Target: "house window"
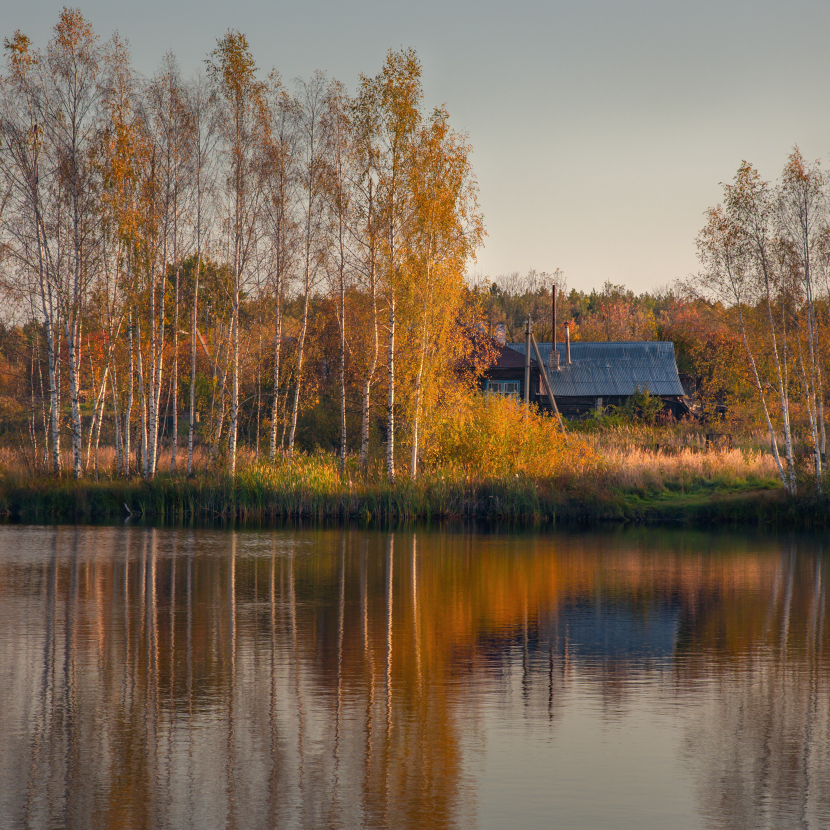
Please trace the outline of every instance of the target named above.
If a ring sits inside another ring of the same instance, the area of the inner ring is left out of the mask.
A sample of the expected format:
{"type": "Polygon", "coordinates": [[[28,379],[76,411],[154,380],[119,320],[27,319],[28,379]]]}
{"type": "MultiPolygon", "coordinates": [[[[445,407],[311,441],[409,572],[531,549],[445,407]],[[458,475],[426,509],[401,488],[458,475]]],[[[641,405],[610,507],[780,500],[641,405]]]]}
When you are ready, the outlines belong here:
{"type": "Polygon", "coordinates": [[[492,380],[487,382],[487,394],[497,394],[518,399],[520,394],[520,381],[494,381],[492,380]]]}

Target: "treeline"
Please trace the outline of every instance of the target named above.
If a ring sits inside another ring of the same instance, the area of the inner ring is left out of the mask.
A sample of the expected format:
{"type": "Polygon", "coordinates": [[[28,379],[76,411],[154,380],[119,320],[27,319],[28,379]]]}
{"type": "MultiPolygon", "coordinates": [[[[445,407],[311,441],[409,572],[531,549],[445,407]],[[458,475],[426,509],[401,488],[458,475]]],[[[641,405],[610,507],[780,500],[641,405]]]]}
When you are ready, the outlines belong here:
{"type": "Polygon", "coordinates": [[[347,452],[357,452],[363,465],[382,450],[388,479],[394,479],[402,449],[408,454],[407,472],[415,477],[434,409],[470,389],[486,350],[463,274],[484,233],[468,144],[443,109],[424,110],[419,59],[412,50],[390,51],[378,75],[359,77],[356,93],[319,73],[288,87],[276,72],[260,73],[243,34],[230,30],[207,56],[204,74],[185,79],[171,54],[149,80],[133,70],[126,45],[116,35],[103,44],[78,10],[64,9],[45,50],[36,49],[20,31],[5,41],[6,68],[0,82],[0,272],[10,309],[3,335],[5,425],[24,423],[33,467],[60,474],[68,446],[75,478],[97,467],[100,438],[114,447],[117,472],[153,477],[168,448],[170,470],[193,471],[195,444],[208,446],[212,463],[234,471],[241,444],[259,455],[292,457],[295,448],[330,442],[344,466],[347,452]]]}

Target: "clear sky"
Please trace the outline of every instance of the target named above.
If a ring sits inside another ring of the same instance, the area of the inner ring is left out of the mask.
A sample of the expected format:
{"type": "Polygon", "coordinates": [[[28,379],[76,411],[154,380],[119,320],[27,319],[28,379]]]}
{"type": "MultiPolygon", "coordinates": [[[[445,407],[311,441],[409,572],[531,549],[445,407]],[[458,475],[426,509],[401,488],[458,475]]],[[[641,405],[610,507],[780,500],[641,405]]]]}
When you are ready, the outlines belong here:
{"type": "MultiPolygon", "coordinates": [[[[266,0],[141,0],[131,3],[89,0],[79,7],[103,38],[116,29],[130,41],[136,69],[150,75],[168,49],[176,54],[185,73],[192,73],[228,27],[244,32],[261,69],[277,68],[286,80],[321,69],[355,89],[358,73],[376,74],[389,47],[414,46],[424,67],[425,104],[446,104],[455,127],[469,134],[488,236],[473,270],[483,275],[563,268],[570,287],[588,290],[610,280],[640,291],[667,284],[697,269],[694,243],[706,207],[719,201],[719,182],[731,180],[742,159],[752,161],[766,178],[775,179],[795,143],[808,159],[825,159],[830,149],[830,2],[817,0],[630,0],[510,1],[423,0],[419,3],[373,0],[277,3],[266,0]]],[[[6,38],[18,27],[43,47],[63,3],[50,0],[0,0],[0,34],[6,38]]]]}

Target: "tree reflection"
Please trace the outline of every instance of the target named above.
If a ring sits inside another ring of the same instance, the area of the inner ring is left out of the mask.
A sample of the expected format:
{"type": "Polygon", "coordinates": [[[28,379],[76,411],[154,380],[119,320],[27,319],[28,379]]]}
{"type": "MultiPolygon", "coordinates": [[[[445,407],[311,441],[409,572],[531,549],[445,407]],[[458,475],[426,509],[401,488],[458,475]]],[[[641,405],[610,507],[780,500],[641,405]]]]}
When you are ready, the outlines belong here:
{"type": "Polygon", "coordinates": [[[830,815],[826,560],[809,541],[783,543],[692,534],[603,536],[331,531],[232,533],[105,528],[8,529],[0,569],[0,668],[8,682],[0,691],[0,811],[25,827],[459,827],[476,825],[476,804],[469,771],[469,747],[481,746],[488,705],[547,731],[564,715],[571,682],[598,696],[610,718],[638,704],[630,679],[650,677],[665,698],[692,707],[684,752],[695,778],[701,808],[712,827],[817,826],[830,815]]]}
{"type": "Polygon", "coordinates": [[[830,814],[830,777],[827,772],[830,755],[830,712],[826,620],[826,560],[821,555],[803,556],[792,543],[782,556],[775,588],[768,597],[757,597],[757,629],[748,618],[748,609],[744,609],[741,659],[732,658],[712,668],[719,655],[696,652],[689,660],[694,672],[711,676],[717,690],[704,702],[705,715],[695,719],[688,732],[686,751],[694,761],[700,800],[711,826],[720,828],[769,827],[824,827],[830,814]]]}

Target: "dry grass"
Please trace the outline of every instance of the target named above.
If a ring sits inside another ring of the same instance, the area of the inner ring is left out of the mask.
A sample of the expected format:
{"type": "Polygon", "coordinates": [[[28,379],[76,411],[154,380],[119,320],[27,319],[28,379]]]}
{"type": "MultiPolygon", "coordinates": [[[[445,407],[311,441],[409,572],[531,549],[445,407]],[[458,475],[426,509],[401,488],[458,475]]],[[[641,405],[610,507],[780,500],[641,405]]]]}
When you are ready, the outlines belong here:
{"type": "Polygon", "coordinates": [[[729,487],[773,487],[779,479],[776,465],[770,454],[749,450],[714,450],[701,452],[686,448],[670,453],[634,447],[596,449],[604,459],[603,484],[607,487],[631,491],[691,490],[700,487],[722,486],[729,487]]]}
{"type": "MultiPolygon", "coordinates": [[[[23,450],[11,447],[0,447],[0,476],[6,479],[21,479],[51,475],[51,456],[48,465],[40,457],[35,464],[30,450],[23,450]]],[[[95,465],[95,459],[90,459],[90,465],[84,464],[85,477],[105,481],[122,479],[117,469],[115,448],[111,446],[100,446],[97,455],[97,471],[95,465]]],[[[193,461],[194,474],[204,475],[222,467],[222,462],[212,464],[208,448],[198,445],[194,448],[193,461]]],[[[254,452],[243,447],[238,449],[237,462],[240,470],[252,466],[257,462],[254,452]]],[[[160,451],[157,470],[163,474],[170,472],[171,452],[168,446],[160,451]]],[[[71,476],[73,468],[73,453],[65,448],[60,455],[64,475],[71,476]]],[[[187,468],[187,446],[179,449],[177,455],[177,474],[183,475],[187,468]]],[[[133,475],[140,475],[139,471],[133,469],[133,475]]],[[[135,453],[133,453],[133,465],[135,469],[135,453]]]]}
{"type": "MultiPolygon", "coordinates": [[[[671,426],[615,425],[582,433],[572,432],[564,440],[555,421],[535,412],[527,413],[521,405],[499,397],[475,397],[434,430],[418,483],[424,487],[478,487],[520,479],[559,492],[689,492],[699,488],[768,488],[777,486],[778,476],[772,455],[758,448],[754,435],[737,442],[741,449],[707,449],[704,429],[694,424],[676,424],[671,426]]],[[[273,464],[242,446],[237,453],[237,484],[256,493],[292,492],[305,498],[314,493],[327,499],[357,488],[377,488],[387,484],[382,458],[373,459],[367,470],[360,470],[354,457],[349,460],[345,476],[341,476],[336,458],[324,453],[296,454],[292,464],[281,459],[273,464]]],[[[33,466],[31,453],[8,447],[0,449],[0,479],[7,484],[50,479],[43,463],[33,466]]],[[[117,470],[114,448],[106,446],[98,449],[97,472],[91,464],[84,477],[100,482],[123,482],[117,470]]],[[[194,473],[201,483],[225,480],[225,464],[212,462],[207,447],[197,447],[194,452],[194,473]]],[[[158,466],[159,478],[170,478],[170,447],[161,450],[158,466]]],[[[178,449],[176,480],[185,474],[187,457],[186,449],[178,449]]],[[[63,451],[64,478],[71,477],[73,454],[63,451]]]]}

